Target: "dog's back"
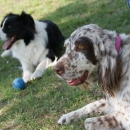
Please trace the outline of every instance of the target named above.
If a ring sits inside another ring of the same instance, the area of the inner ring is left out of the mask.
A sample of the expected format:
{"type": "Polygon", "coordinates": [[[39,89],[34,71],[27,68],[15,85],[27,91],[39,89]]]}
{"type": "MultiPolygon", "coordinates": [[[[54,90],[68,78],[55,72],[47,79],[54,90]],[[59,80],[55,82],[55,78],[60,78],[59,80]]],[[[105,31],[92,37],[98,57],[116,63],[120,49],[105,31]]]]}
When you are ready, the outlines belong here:
{"type": "Polygon", "coordinates": [[[47,48],[48,48],[50,53],[48,55],[49,58],[53,57],[52,54],[53,54],[59,58],[62,54],[63,44],[64,39],[65,39],[60,30],[56,24],[48,20],[44,20],[43,22],[47,24],[46,30],[48,37],[48,41],[47,48]]]}

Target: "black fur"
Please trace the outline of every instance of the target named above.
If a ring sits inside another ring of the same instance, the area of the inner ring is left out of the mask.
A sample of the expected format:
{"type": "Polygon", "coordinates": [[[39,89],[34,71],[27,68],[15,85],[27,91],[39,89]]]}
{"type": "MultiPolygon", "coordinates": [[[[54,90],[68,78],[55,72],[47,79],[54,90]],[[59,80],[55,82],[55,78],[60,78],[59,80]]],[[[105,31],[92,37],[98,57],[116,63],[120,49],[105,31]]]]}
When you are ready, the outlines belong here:
{"type": "Polygon", "coordinates": [[[48,20],[44,20],[43,22],[47,24],[47,28],[46,29],[48,36],[48,42],[47,47],[50,51],[49,52],[50,54],[46,55],[50,58],[55,56],[52,54],[54,54],[59,58],[61,55],[63,46],[61,46],[61,44],[64,40],[64,37],[59,29],[56,24],[48,20]]]}
{"type": "MultiPolygon", "coordinates": [[[[37,33],[35,29],[35,24],[33,18],[32,19],[31,15],[27,14],[24,12],[23,12],[19,15],[11,13],[7,14],[4,18],[4,19],[1,24],[1,28],[3,25],[3,21],[7,18],[8,18],[4,25],[3,32],[7,34],[7,37],[8,39],[14,37],[14,41],[13,39],[11,46],[8,49],[12,46],[12,44],[18,40],[23,39],[26,45],[30,44],[30,41],[35,39],[35,35],[33,35],[37,33]]],[[[47,24],[46,30],[48,37],[48,43],[46,44],[46,48],[50,50],[46,56],[50,58],[53,61],[56,55],[58,58],[60,57],[62,53],[62,49],[63,47],[61,43],[64,41],[64,37],[59,29],[56,24],[48,20],[40,21],[41,22],[43,22],[47,24]]]]}
{"type": "Polygon", "coordinates": [[[79,37],[75,42],[75,46],[77,46],[82,45],[83,47],[83,49],[76,48],[78,49],[75,51],[79,51],[85,54],[86,58],[90,61],[91,61],[92,64],[96,65],[98,61],[96,58],[94,51],[94,48],[92,42],[89,38],[83,37],[79,37]]]}
{"type": "Polygon", "coordinates": [[[22,12],[21,15],[13,14],[11,13],[5,16],[4,20],[2,21],[1,26],[3,25],[3,21],[7,18],[8,18],[6,22],[5,23],[3,30],[4,33],[6,33],[8,38],[14,37],[15,35],[15,38],[13,42],[13,43],[18,40],[20,39],[24,39],[25,44],[27,45],[31,42],[30,41],[34,39],[34,33],[36,33],[35,28],[34,20],[33,19],[30,15],[25,13],[26,12],[22,12]]]}

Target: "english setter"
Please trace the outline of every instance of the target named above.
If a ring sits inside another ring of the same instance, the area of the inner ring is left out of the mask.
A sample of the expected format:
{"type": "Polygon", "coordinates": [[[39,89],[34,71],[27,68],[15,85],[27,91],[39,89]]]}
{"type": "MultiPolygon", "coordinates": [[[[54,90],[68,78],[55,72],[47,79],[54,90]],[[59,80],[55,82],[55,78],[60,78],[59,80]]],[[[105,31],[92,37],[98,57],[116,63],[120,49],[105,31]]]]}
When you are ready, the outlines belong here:
{"type": "Polygon", "coordinates": [[[85,129],[90,130],[130,130],[130,35],[123,34],[119,34],[115,31],[104,30],[98,26],[94,24],[90,24],[81,27],[74,31],[70,36],[65,42],[66,51],[62,57],[58,61],[54,68],[55,72],[71,86],[76,86],[81,84],[85,84],[90,85],[98,80],[99,85],[100,85],[105,96],[105,98],[94,102],[87,105],[79,109],[63,115],[61,117],[58,121],[58,124],[69,124],[72,120],[76,120],[86,116],[86,117],[97,113],[105,113],[97,117],[87,118],[84,124],[85,125],[85,129]]]}

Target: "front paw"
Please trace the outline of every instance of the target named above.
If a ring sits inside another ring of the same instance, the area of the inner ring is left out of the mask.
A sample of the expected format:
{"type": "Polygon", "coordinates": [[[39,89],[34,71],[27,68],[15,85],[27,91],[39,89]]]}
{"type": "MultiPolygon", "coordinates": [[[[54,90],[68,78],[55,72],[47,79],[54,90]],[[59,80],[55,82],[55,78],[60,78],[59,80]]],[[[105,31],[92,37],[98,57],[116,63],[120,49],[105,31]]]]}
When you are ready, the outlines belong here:
{"type": "Polygon", "coordinates": [[[11,56],[11,51],[9,50],[5,50],[1,55],[2,58],[7,56],[11,56]]]}
{"type": "Polygon", "coordinates": [[[84,123],[85,129],[88,130],[93,130],[91,129],[95,130],[98,130],[97,126],[95,124],[97,123],[92,119],[94,118],[90,118],[86,119],[86,121],[84,123]]]}
{"type": "Polygon", "coordinates": [[[7,56],[5,52],[4,51],[1,55],[2,59],[3,58],[7,56]]]}
{"type": "Polygon", "coordinates": [[[61,116],[57,123],[62,125],[63,124],[70,124],[72,120],[72,118],[69,118],[71,117],[67,114],[65,114],[61,116]]]}
{"type": "Polygon", "coordinates": [[[34,72],[31,76],[31,80],[34,80],[43,76],[41,75],[44,73],[38,72],[34,72]]]}
{"type": "Polygon", "coordinates": [[[23,79],[25,83],[29,82],[31,80],[29,74],[28,76],[24,76],[23,79]]]}

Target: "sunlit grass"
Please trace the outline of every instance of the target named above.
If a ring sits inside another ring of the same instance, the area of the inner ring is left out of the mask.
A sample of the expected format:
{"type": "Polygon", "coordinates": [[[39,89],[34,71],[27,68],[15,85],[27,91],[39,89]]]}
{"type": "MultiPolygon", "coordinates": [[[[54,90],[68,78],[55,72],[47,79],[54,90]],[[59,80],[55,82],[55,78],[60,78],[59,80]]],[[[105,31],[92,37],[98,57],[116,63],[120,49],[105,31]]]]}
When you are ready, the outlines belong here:
{"type": "MultiPolygon", "coordinates": [[[[26,89],[21,91],[13,90],[12,83],[15,78],[22,76],[22,71],[18,69],[20,65],[18,61],[9,57],[5,58],[0,58],[0,129],[3,130],[80,130],[84,129],[84,119],[77,122],[69,125],[65,125],[61,126],[57,125],[57,121],[62,114],[66,113],[79,108],[93,101],[101,98],[102,94],[100,90],[97,85],[89,88],[88,91],[84,91],[79,88],[72,88],[67,85],[66,82],[57,77],[51,68],[46,71],[42,78],[31,82],[26,85],[26,89]]],[[[51,20],[57,24],[60,28],[63,34],[67,37],[77,28],[83,25],[91,23],[95,23],[104,28],[112,30],[117,30],[118,33],[122,32],[126,33],[130,33],[130,10],[128,10],[125,0],[81,0],[83,1],[75,0],[13,0],[0,0],[0,22],[6,14],[11,12],[20,14],[23,10],[28,13],[32,15],[34,19],[38,20],[41,19],[47,19],[51,20]]],[[[0,53],[2,53],[3,49],[0,49],[0,53]]],[[[3,42],[1,42],[0,46],[2,46],[3,42]]]]}

